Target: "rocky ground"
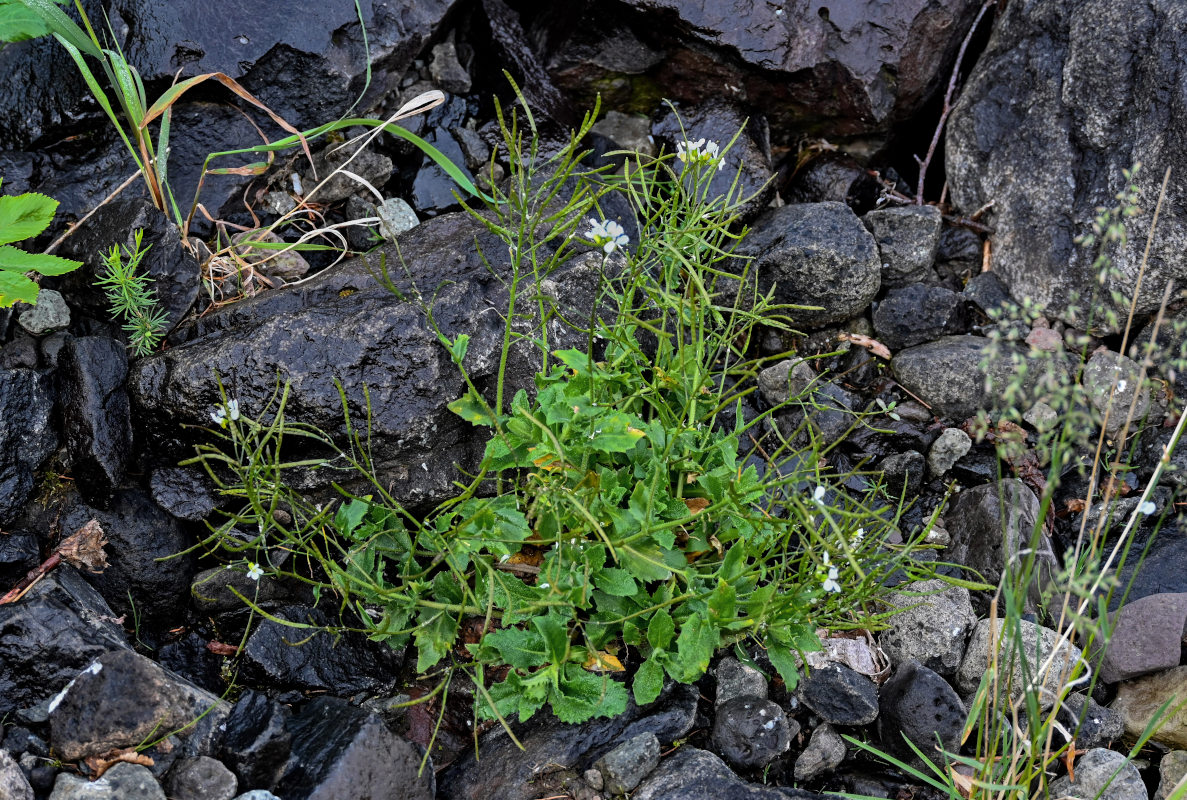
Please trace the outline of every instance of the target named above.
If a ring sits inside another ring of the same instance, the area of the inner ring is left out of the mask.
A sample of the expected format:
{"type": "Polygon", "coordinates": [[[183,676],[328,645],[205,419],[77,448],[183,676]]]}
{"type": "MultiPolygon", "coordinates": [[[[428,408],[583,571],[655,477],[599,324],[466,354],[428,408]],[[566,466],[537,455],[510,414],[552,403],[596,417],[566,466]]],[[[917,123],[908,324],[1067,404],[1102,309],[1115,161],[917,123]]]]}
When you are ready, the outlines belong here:
{"type": "MultiPolygon", "coordinates": [[[[417,309],[392,297],[359,260],[291,262],[270,269],[257,296],[212,310],[198,259],[135,184],[100,204],[133,170],[60,45],[45,39],[0,47],[0,169],[4,193],[43,192],[61,201],[58,222],[38,246],[93,211],[57,251],[86,265],[44,285],[39,305],[0,311],[0,593],[9,590],[92,518],[105,531],[107,567],[98,573],[63,562],[0,611],[0,798],[297,800],[339,798],[803,798],[838,791],[892,798],[931,792],[866,755],[841,735],[861,737],[909,760],[901,735],[958,750],[969,701],[989,661],[988,596],[937,581],[916,586],[883,632],[831,639],[795,692],[727,653],[698,685],[670,685],[654,704],[573,727],[542,715],[513,728],[523,750],[497,725],[474,740],[472,719],[440,705],[397,706],[428,691],[415,681],[414,658],[356,635],[317,634],[297,648],[292,628],[250,617],[234,587],[279,619],[328,625],[336,611],[299,586],[246,576],[191,552],[220,501],[200,472],[177,464],[191,454],[227,381],[245,410],[261,410],[283,374],[302,420],[345,438],[337,378],[355,408],[370,385],[376,466],[402,502],[421,508],[448,495],[455,463],[474,463],[484,443],[446,407],[464,385],[417,309]],[[101,252],[142,227],[171,331],[163,351],[135,360],[93,280],[101,252]]],[[[1016,362],[998,361],[998,390],[986,389],[984,359],[995,331],[1022,363],[1063,363],[1077,335],[1092,335],[1080,403],[1098,409],[1115,393],[1145,418],[1114,514],[1131,515],[1170,437],[1187,374],[1171,374],[1147,389],[1117,329],[1081,330],[1067,298],[1093,291],[1093,255],[1073,243],[1124,187],[1122,170],[1142,161],[1136,184],[1148,211],[1169,168],[1168,190],[1136,305],[1137,330],[1150,323],[1167,283],[1183,279],[1187,169],[1187,15],[1177,0],[1059,0],[984,4],[978,0],[806,3],[637,0],[561,5],[465,0],[363,4],[371,61],[370,82],[354,2],[240,4],[96,0],[146,85],[161,91],[176,73],[226,72],[301,129],[338,117],[356,100],[378,117],[430,87],[445,91],[446,103],[406,124],[475,176],[499,153],[492,95],[508,96],[500,70],[509,69],[554,139],[601,95],[603,114],[588,142],[596,152],[676,146],[684,137],[664,97],[676,102],[688,137],[727,141],[747,121],[718,180],[754,191],[743,248],[779,301],[816,306],[795,319],[803,336],[769,335],[762,350],[834,356],[773,366],[761,376],[757,410],[817,380],[817,432],[835,440],[875,401],[894,410],[828,452],[840,473],[864,462],[916,501],[907,522],[917,525],[958,485],[935,530],[941,559],[997,582],[1040,515],[1033,464],[999,464],[992,443],[971,438],[967,419],[998,404],[1016,362]],[[911,157],[926,154],[954,71],[961,89],[924,183],[911,157]],[[992,313],[1029,297],[1047,309],[1027,322],[995,323],[992,313]],[[881,342],[886,358],[854,342],[881,342]]],[[[1143,565],[1119,571],[1132,585],[1100,661],[1096,691],[1068,698],[1069,727],[1085,705],[1074,771],[1055,780],[1050,791],[1090,799],[1122,767],[1101,796],[1116,800],[1163,799],[1187,771],[1187,716],[1178,705],[1132,766],[1121,757],[1164,701],[1187,697],[1181,646],[1187,626],[1187,531],[1173,510],[1187,455],[1178,455],[1141,515],[1140,546],[1165,516],[1143,565]]],[[[329,222],[380,215],[415,278],[453,281],[434,308],[447,333],[470,333],[476,381],[490,377],[501,341],[500,290],[472,245],[488,233],[457,208],[452,182],[436,164],[391,138],[351,165],[390,200],[382,204],[347,180],[318,197],[329,222]]],[[[180,196],[191,197],[204,154],[259,141],[251,122],[212,91],[175,109],[171,174],[180,196]]],[[[211,218],[244,224],[275,219],[311,179],[296,156],[258,177],[222,174],[207,179],[201,199],[211,218]]],[[[1079,527],[1083,484],[1069,480],[1038,558],[1056,574],[1079,527]]],[[[1145,213],[1113,254],[1118,286],[1136,279],[1150,223],[1145,213]]],[[[1023,622],[1039,655],[1067,664],[1082,654],[1036,620],[1023,622]]],[[[558,284],[562,302],[581,304],[597,277],[576,269],[558,284]]],[[[1030,442],[1053,408],[1024,408],[1030,442]]],[[[200,218],[191,233],[209,237],[214,226],[200,218]]],[[[1167,317],[1187,317],[1175,292],[1167,317]]]]}

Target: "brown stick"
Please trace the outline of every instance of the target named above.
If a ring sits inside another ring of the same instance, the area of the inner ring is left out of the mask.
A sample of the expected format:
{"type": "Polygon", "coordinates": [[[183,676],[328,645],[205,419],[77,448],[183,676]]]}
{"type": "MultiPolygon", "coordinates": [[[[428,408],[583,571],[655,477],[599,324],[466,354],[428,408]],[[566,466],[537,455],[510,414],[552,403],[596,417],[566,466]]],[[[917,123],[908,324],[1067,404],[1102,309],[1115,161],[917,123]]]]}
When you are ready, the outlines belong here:
{"type": "Polygon", "coordinates": [[[73,534],[60,542],[47,559],[31,571],[9,591],[0,598],[0,605],[13,603],[21,599],[31,588],[64,560],[79,569],[85,567],[94,572],[101,572],[106,566],[106,555],[102,549],[107,543],[104,533],[97,520],[92,519],[73,534]]]}

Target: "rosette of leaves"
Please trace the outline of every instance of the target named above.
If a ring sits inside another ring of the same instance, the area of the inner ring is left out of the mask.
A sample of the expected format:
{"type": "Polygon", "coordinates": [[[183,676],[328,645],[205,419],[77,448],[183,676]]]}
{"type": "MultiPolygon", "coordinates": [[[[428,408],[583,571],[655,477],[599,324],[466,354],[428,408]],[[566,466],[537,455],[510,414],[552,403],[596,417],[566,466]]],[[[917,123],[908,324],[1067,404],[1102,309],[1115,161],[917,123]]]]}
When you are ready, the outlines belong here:
{"type": "Polygon", "coordinates": [[[30,253],[11,245],[39,235],[48,227],[58,207],[58,201],[39,193],[26,193],[19,195],[0,196],[0,307],[9,307],[18,302],[36,304],[40,286],[26,275],[32,273],[45,276],[57,276],[81,267],[81,262],[46,254],[30,253]]]}

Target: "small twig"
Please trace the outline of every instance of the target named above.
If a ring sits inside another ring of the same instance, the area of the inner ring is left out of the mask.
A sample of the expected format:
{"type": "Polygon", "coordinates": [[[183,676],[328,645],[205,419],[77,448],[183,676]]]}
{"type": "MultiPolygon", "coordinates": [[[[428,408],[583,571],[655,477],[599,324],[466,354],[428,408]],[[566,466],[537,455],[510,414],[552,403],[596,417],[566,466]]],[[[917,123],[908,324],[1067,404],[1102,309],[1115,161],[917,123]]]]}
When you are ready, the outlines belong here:
{"type": "Polygon", "coordinates": [[[64,560],[79,569],[85,567],[95,574],[107,566],[106,555],[102,549],[107,543],[104,533],[97,520],[92,519],[73,534],[62,541],[50,556],[37,567],[32,570],[9,591],[0,598],[0,605],[17,602],[37,583],[64,560]]]}
{"type": "Polygon", "coordinates": [[[985,0],[963,41],[957,55],[944,98],[943,108],[925,158],[921,160],[916,155],[915,159],[919,167],[919,173],[915,201],[915,205],[924,205],[923,197],[926,174],[935,153],[941,134],[952,109],[952,100],[956,90],[956,86],[967,49],[985,13],[998,0],[985,0]]]}
{"type": "Polygon", "coordinates": [[[141,170],[137,170],[102,200],[90,211],[76,222],[69,225],[66,230],[46,248],[45,253],[52,254],[61,244],[67,238],[71,235],[85,222],[101,208],[115,198],[137,178],[141,175],[141,170]]]}

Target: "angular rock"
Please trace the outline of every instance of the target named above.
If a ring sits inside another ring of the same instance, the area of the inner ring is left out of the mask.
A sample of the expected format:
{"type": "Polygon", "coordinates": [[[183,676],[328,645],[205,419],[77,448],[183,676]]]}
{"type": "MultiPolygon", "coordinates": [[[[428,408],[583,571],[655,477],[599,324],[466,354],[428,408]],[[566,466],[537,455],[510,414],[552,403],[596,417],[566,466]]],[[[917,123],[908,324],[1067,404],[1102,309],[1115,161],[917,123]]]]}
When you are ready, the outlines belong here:
{"type": "Polygon", "coordinates": [[[41,562],[40,547],[37,536],[30,530],[15,530],[10,532],[0,532],[0,585],[5,586],[13,585],[41,562]]]}
{"type": "Polygon", "coordinates": [[[718,664],[716,669],[717,689],[715,700],[715,707],[719,708],[726,702],[740,696],[757,697],[763,699],[767,698],[768,687],[766,679],[760,671],[730,656],[725,656],[718,664]]]}
{"type": "Polygon", "coordinates": [[[34,791],[17,763],[5,749],[0,749],[0,796],[8,800],[34,800],[34,791]]]}
{"type": "Polygon", "coordinates": [[[116,650],[101,656],[85,669],[56,697],[50,708],[51,742],[56,753],[69,760],[106,753],[116,748],[135,747],[150,739],[162,739],[171,734],[183,742],[183,755],[207,754],[230,708],[227,703],[173,675],[150,660],[129,650],[116,650]]]}
{"type": "Polygon", "coordinates": [[[400,198],[389,198],[376,208],[375,212],[379,219],[379,231],[381,236],[388,241],[394,241],[402,234],[418,225],[419,221],[415,212],[407,202],[400,198]]]}
{"type": "Polygon", "coordinates": [[[1148,793],[1137,767],[1122,753],[1103,748],[1090,749],[1075,762],[1075,781],[1066,776],[1051,781],[1050,790],[1052,796],[1078,798],[1082,800],[1147,800],[1148,793]]]}
{"type": "Polygon", "coordinates": [[[165,783],[171,800],[232,800],[236,794],[238,782],[234,774],[220,762],[207,756],[179,760],[170,770],[165,783]]]}
{"type": "Polygon", "coordinates": [[[1154,795],[1154,800],[1166,800],[1187,774],[1187,751],[1181,750],[1173,750],[1164,755],[1159,764],[1159,781],[1157,789],[1154,795]]]}
{"type": "Polygon", "coordinates": [[[795,310],[792,314],[796,326],[812,329],[847,320],[862,313],[876,296],[880,286],[880,263],[873,238],[850,209],[841,203],[829,202],[787,206],[766,212],[755,221],[752,232],[739,246],[737,253],[755,258],[750,265],[762,293],[774,288],[775,302],[818,307],[813,310],[795,310]]]}
{"type": "Polygon", "coordinates": [[[0,369],[0,526],[13,521],[33,491],[33,473],[57,446],[57,435],[50,423],[54,400],[51,378],[28,369],[0,369]]]}
{"type": "Polygon", "coordinates": [[[896,498],[903,496],[911,498],[917,495],[925,473],[925,461],[923,455],[913,449],[886,457],[878,466],[885,477],[885,486],[891,497],[896,498]]]}
{"type": "Polygon", "coordinates": [[[446,41],[436,45],[432,49],[432,56],[428,66],[430,75],[434,83],[444,91],[456,94],[466,95],[470,92],[472,82],[469,74],[459,61],[457,47],[453,41],[446,41]]]}
{"type": "Polygon", "coordinates": [[[623,795],[634,789],[659,763],[660,749],[659,742],[654,733],[649,732],[638,735],[620,744],[596,762],[594,768],[601,774],[602,788],[614,795],[623,795]]]}
{"type": "Polygon", "coordinates": [[[292,745],[292,735],[288,727],[289,709],[270,699],[266,695],[249,690],[237,701],[226,719],[219,757],[238,777],[244,786],[275,786],[286,768],[292,745]]]}
{"type": "Polygon", "coordinates": [[[987,315],[1000,317],[1013,302],[1006,287],[995,273],[991,271],[977,273],[967,284],[962,293],[987,315]]]}
{"type": "Polygon", "coordinates": [[[892,677],[882,686],[879,696],[880,708],[878,728],[882,746],[894,753],[911,761],[918,760],[904,738],[912,742],[923,752],[930,753],[938,743],[947,752],[959,751],[967,711],[959,696],[943,677],[913,660],[908,660],[899,664],[892,677]]]}
{"type": "Polygon", "coordinates": [[[391,176],[393,164],[390,158],[369,148],[360,149],[357,145],[353,146],[332,145],[313,157],[317,173],[307,172],[302,174],[300,180],[305,193],[304,197],[314,202],[329,204],[340,202],[356,192],[366,191],[364,185],[341,173],[333,174],[340,168],[355,174],[377,189],[383,186],[391,176]]]}
{"type": "Polygon", "coordinates": [[[66,304],[61,294],[51,289],[44,289],[38,292],[36,305],[25,308],[18,320],[19,326],[32,335],[39,336],[69,327],[71,319],[69,308],[66,304]]]}
{"type": "MultiPolygon", "coordinates": [[[[246,607],[241,597],[251,597],[253,602],[265,607],[271,607],[288,596],[282,584],[270,575],[261,576],[258,580],[251,579],[243,567],[237,568],[228,565],[220,567],[213,567],[196,574],[190,587],[190,594],[193,605],[202,612],[218,612],[239,610],[246,607]]],[[[265,674],[271,670],[263,666],[274,662],[270,653],[260,653],[264,658],[260,665],[265,674]]],[[[267,634],[258,644],[263,645],[267,642],[269,647],[275,644],[267,634]]]]}
{"type": "Polygon", "coordinates": [[[153,498],[159,507],[178,519],[186,521],[202,521],[215,509],[215,500],[210,483],[200,471],[188,468],[164,468],[153,469],[150,479],[150,487],[153,498]]]}
{"type": "Polygon", "coordinates": [[[1068,695],[1059,710],[1059,721],[1070,731],[1074,731],[1077,749],[1091,749],[1097,747],[1107,747],[1115,741],[1119,741],[1124,733],[1124,722],[1120,714],[1110,708],[1101,706],[1093,699],[1079,692],[1068,695]]]}
{"type": "Polygon", "coordinates": [[[646,778],[631,796],[632,800],[749,800],[786,800],[787,795],[778,789],[746,782],[733,773],[720,758],[709,752],[686,744],[661,762],[660,766],[646,778]]]}
{"type": "Polygon", "coordinates": [[[797,758],[794,767],[794,776],[797,781],[808,781],[832,772],[844,761],[847,751],[845,742],[829,723],[821,723],[813,731],[808,744],[797,758]]]}
{"type": "Polygon", "coordinates": [[[115,615],[96,591],[68,565],[61,565],[48,576],[39,582],[18,602],[0,606],[0,662],[5,666],[0,672],[0,716],[48,699],[63,688],[83,668],[105,653],[129,648],[123,631],[114,621],[115,615]]]}
{"type": "Polygon", "coordinates": [[[893,351],[935,340],[946,335],[963,334],[968,328],[965,297],[946,288],[913,283],[890,291],[878,305],[872,317],[876,338],[893,351]]]}
{"type": "MultiPolygon", "coordinates": [[[[1073,239],[1090,231],[1099,207],[1116,206],[1115,195],[1128,184],[1121,171],[1142,162],[1136,181],[1143,203],[1154,203],[1166,168],[1172,167],[1168,196],[1176,196],[1187,184],[1187,107],[1179,94],[1187,69],[1179,55],[1186,9],[1175,1],[1058,0],[1050,3],[1015,3],[1000,14],[987,47],[965,85],[947,128],[946,161],[953,202],[967,214],[992,202],[985,220],[993,229],[992,266],[1017,299],[1028,298],[1065,318],[1069,303],[1092,309],[1097,270],[1093,265],[1098,250],[1078,246],[1073,239]]],[[[1187,211],[1178,206],[1159,218],[1136,312],[1142,315],[1157,308],[1167,279],[1182,279],[1185,270],[1177,256],[1187,245],[1187,211]]],[[[1126,298],[1119,312],[1123,324],[1133,281],[1145,250],[1149,216],[1130,228],[1126,246],[1109,253],[1123,278],[1110,282],[1095,303],[1094,325],[1106,327],[1101,310],[1110,304],[1109,291],[1120,290],[1126,298]]]]}
{"type": "Polygon", "coordinates": [[[799,725],[788,717],[776,703],[756,696],[738,696],[716,707],[710,742],[712,749],[737,769],[761,769],[788,750],[792,737],[799,733],[799,725]]]}
{"type": "Polygon", "coordinates": [[[877,688],[871,680],[848,667],[835,663],[830,663],[823,667],[812,670],[801,682],[798,693],[804,703],[826,722],[835,725],[852,726],[869,724],[877,718],[879,709],[877,688]]]}
{"type": "Polygon", "coordinates": [[[825,151],[795,171],[789,183],[781,189],[781,194],[789,204],[825,202],[832,201],[845,203],[859,215],[866,213],[875,207],[881,193],[881,187],[869,171],[850,156],[839,152],[825,151]]]}
{"type": "Polygon", "coordinates": [[[879,644],[893,664],[901,664],[913,660],[930,670],[944,676],[952,676],[959,667],[964,654],[965,639],[977,620],[970,601],[968,590],[963,587],[949,585],[938,579],[909,584],[886,598],[888,603],[903,610],[888,618],[888,628],[879,634],[879,644]]]}
{"type": "Polygon", "coordinates": [[[58,383],[67,465],[83,500],[102,509],[109,505],[115,490],[125,476],[132,449],[132,431],[129,400],[125,387],[128,360],[123,346],[111,339],[96,337],[68,339],[59,358],[58,383]]]}
{"type": "Polygon", "coordinates": [[[1135,738],[1141,735],[1163,704],[1170,700],[1171,704],[1159,719],[1159,725],[1151,740],[1176,749],[1187,749],[1187,708],[1180,702],[1187,694],[1187,665],[1171,669],[1122,683],[1118,688],[1117,695],[1110,707],[1122,715],[1126,736],[1135,738]]]}
{"type": "Polygon", "coordinates": [[[1102,681],[1114,683],[1179,666],[1182,640],[1187,623],[1187,593],[1149,595],[1128,603],[1111,616],[1112,631],[1102,653],[1098,651],[1094,657],[1100,657],[1099,676],[1102,681]]]}
{"type": "MultiPolygon", "coordinates": [[[[1008,687],[1010,700],[1015,702],[1021,697],[1031,679],[1039,688],[1036,699],[1040,708],[1046,709],[1052,706],[1057,695],[1071,679],[1072,668],[1083,658],[1080,649],[1066,642],[1057,645],[1060,636],[1052,630],[1024,620],[1018,621],[1022,647],[1004,641],[1003,620],[997,620],[993,636],[999,650],[997,658],[999,674],[1004,685],[1007,673],[1011,676],[1008,687]],[[1018,654],[1020,648],[1026,655],[1025,670],[1029,678],[1023,676],[1023,667],[1018,654]],[[1049,662],[1051,667],[1040,676],[1037,671],[1049,662]]],[[[982,620],[977,623],[970,638],[964,659],[956,675],[956,687],[963,695],[969,695],[977,689],[984,674],[989,667],[991,624],[989,620],[982,620]]]]}
{"type": "MultiPolygon", "coordinates": [[[[1106,430],[1114,436],[1125,426],[1127,417],[1133,409],[1129,430],[1134,431],[1150,410],[1150,390],[1141,380],[1141,368],[1137,363],[1123,355],[1107,350],[1100,350],[1092,355],[1085,366],[1082,379],[1082,384],[1089,402],[1102,416],[1109,409],[1109,416],[1105,424],[1106,430]]],[[[1161,420],[1149,420],[1154,423],[1161,420]]]]}
{"type": "Polygon", "coordinates": [[[966,432],[958,428],[946,428],[934,442],[928,452],[928,467],[933,477],[940,477],[947,473],[972,447],[972,440],[966,432]]]}
{"type": "MultiPolygon", "coordinates": [[[[363,633],[349,632],[337,636],[324,630],[315,632],[305,629],[296,629],[272,620],[265,620],[250,634],[242,654],[243,678],[249,682],[266,686],[277,685],[309,691],[349,694],[360,692],[382,693],[391,691],[399,679],[403,654],[385,644],[371,641],[363,633]]],[[[340,623],[339,619],[319,609],[302,606],[290,606],[274,612],[278,619],[329,628],[340,623]]]]}
{"type": "Polygon", "coordinates": [[[49,800],[166,800],[166,795],[149,769],[138,764],[118,763],[94,781],[68,772],[59,773],[49,800]]]}
{"type": "Polygon", "coordinates": [[[276,793],[287,800],[333,800],[337,798],[402,797],[411,800],[432,800],[435,794],[435,782],[431,761],[421,770],[421,753],[411,744],[392,733],[377,715],[367,713],[337,698],[322,696],[311,701],[301,713],[291,718],[287,726],[292,738],[291,756],[286,772],[275,788],[276,793]]]}
{"type": "Polygon", "coordinates": [[[742,130],[723,157],[723,167],[714,172],[708,188],[708,197],[726,196],[732,190],[738,199],[750,198],[739,211],[742,222],[747,222],[754,219],[770,202],[775,193],[768,131],[764,117],[746,114],[734,104],[720,99],[712,99],[702,104],[677,109],[679,113],[671,112],[652,127],[652,134],[658,140],[667,142],[667,152],[676,152],[678,146],[687,141],[695,142],[701,139],[716,143],[723,149],[742,130]]]}
{"type": "Polygon", "coordinates": [[[942,215],[939,207],[926,205],[911,205],[870,211],[861,220],[876,238],[882,263],[882,285],[891,289],[926,282],[930,276],[934,281],[933,265],[936,259],[942,223],[942,215]]]}
{"type": "Polygon", "coordinates": [[[759,389],[763,398],[770,407],[775,407],[786,403],[791,397],[801,395],[811,385],[819,382],[820,378],[808,362],[801,359],[787,359],[760,371],[758,379],[759,389]]]}

